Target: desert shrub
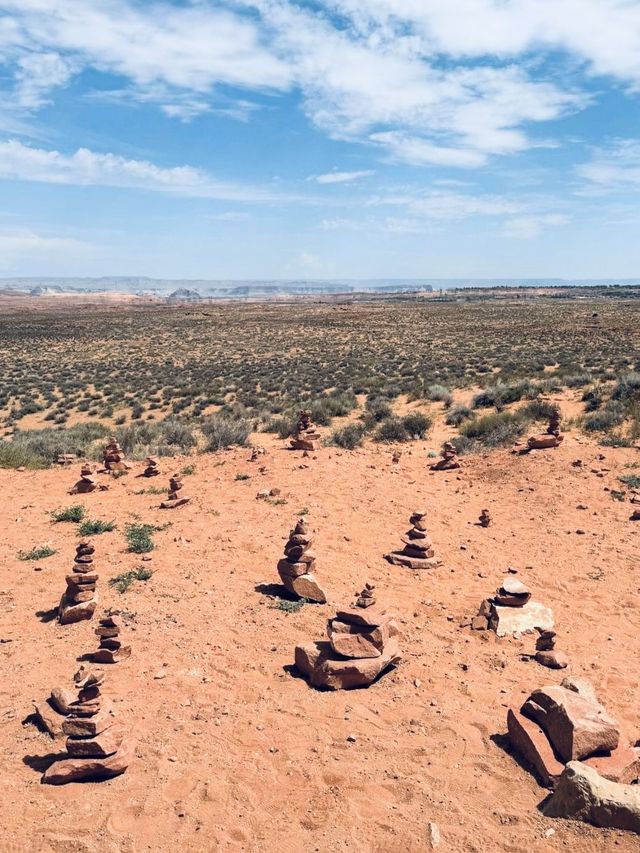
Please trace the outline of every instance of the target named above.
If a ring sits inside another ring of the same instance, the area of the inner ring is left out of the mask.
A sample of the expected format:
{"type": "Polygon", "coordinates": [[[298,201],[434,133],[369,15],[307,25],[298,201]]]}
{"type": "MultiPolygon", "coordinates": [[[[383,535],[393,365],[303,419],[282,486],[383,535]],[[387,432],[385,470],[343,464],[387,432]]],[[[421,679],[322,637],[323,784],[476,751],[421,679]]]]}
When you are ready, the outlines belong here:
{"type": "Polygon", "coordinates": [[[626,401],[633,400],[640,400],[640,373],[636,372],[632,372],[622,377],[614,388],[611,395],[614,400],[626,401]]]}
{"type": "Polygon", "coordinates": [[[7,469],[15,469],[19,468],[36,469],[45,468],[49,464],[47,460],[37,453],[28,448],[15,443],[11,441],[2,441],[0,444],[0,468],[7,469]]]}
{"type": "Polygon", "coordinates": [[[432,426],[432,419],[420,412],[412,412],[402,418],[402,424],[410,437],[417,437],[422,439],[432,426]]]}
{"type": "Polygon", "coordinates": [[[154,525],[135,522],[136,523],[130,523],[125,526],[125,536],[127,543],[129,552],[136,553],[147,553],[153,550],[155,546],[152,535],[156,528],[154,525]]]}
{"type": "Polygon", "coordinates": [[[363,424],[350,424],[333,431],[330,437],[330,443],[342,448],[352,450],[362,445],[363,438],[365,433],[365,428],[363,424]]]}
{"type": "Polygon", "coordinates": [[[110,521],[94,520],[88,519],[83,521],[78,530],[78,535],[83,537],[88,536],[100,535],[100,534],[113,531],[116,527],[115,521],[110,521]]]}
{"type": "Polygon", "coordinates": [[[79,523],[84,517],[86,513],[86,508],[82,505],[79,504],[52,511],[51,516],[55,522],[70,522],[79,523]]]}
{"type": "Polygon", "coordinates": [[[640,475],[632,474],[623,474],[618,477],[619,481],[629,487],[630,489],[635,490],[640,489],[640,475]]]}
{"type": "Polygon", "coordinates": [[[531,401],[522,407],[518,413],[520,416],[532,421],[547,421],[556,410],[557,407],[550,402],[538,399],[531,401]]]}
{"type": "Polygon", "coordinates": [[[175,418],[170,417],[162,421],[152,423],[148,422],[132,423],[119,428],[115,432],[115,436],[122,447],[124,453],[131,459],[143,459],[148,455],[166,457],[181,454],[188,454],[198,443],[192,427],[185,422],[175,418]]]}
{"type": "Polygon", "coordinates": [[[264,431],[270,433],[276,433],[281,439],[285,439],[293,435],[297,420],[293,415],[270,418],[265,424],[263,428],[264,431]]]}
{"type": "Polygon", "coordinates": [[[592,377],[590,373],[580,373],[566,376],[563,381],[566,387],[571,388],[576,388],[583,387],[590,384],[592,377]]]}
{"type": "Polygon", "coordinates": [[[527,420],[517,414],[505,412],[486,415],[469,421],[461,425],[460,434],[464,437],[474,441],[483,447],[497,447],[512,443],[523,433],[527,420]]]}
{"type": "Polygon", "coordinates": [[[618,433],[612,433],[602,437],[599,441],[599,445],[606,447],[624,447],[626,448],[634,446],[634,440],[630,437],[622,435],[618,433]]]}
{"type": "Polygon", "coordinates": [[[468,407],[463,405],[459,405],[450,410],[447,414],[445,420],[446,424],[457,427],[472,416],[472,410],[468,407]]]}
{"type": "Polygon", "coordinates": [[[388,402],[377,397],[367,399],[365,406],[365,413],[363,417],[368,419],[373,423],[379,423],[388,418],[392,417],[393,413],[392,409],[388,402]]]}
{"type": "Polygon", "coordinates": [[[584,391],[581,397],[581,401],[585,403],[585,411],[589,412],[598,410],[604,402],[604,397],[601,387],[594,386],[584,391]]]}
{"type": "Polygon", "coordinates": [[[443,402],[447,407],[451,405],[453,399],[451,393],[448,388],[440,384],[433,384],[426,387],[425,396],[428,400],[443,402]]]}
{"type": "Polygon", "coordinates": [[[52,556],[56,553],[56,550],[47,545],[42,546],[37,546],[28,551],[20,551],[18,554],[18,559],[25,561],[40,560],[52,556]]]}
{"type": "Polygon", "coordinates": [[[50,428],[35,430],[17,431],[10,442],[3,442],[0,446],[0,467],[21,467],[17,465],[2,465],[3,456],[6,462],[24,459],[20,464],[30,468],[46,467],[54,462],[60,454],[72,454],[79,457],[90,455],[89,450],[94,443],[107,435],[108,431],[104,425],[93,423],[87,423],[64,429],[54,429],[50,428]]]}
{"type": "Polygon", "coordinates": [[[472,408],[487,408],[494,407],[499,410],[512,403],[517,402],[523,399],[533,399],[540,393],[539,387],[529,380],[521,380],[514,383],[508,384],[500,382],[494,386],[486,388],[474,397],[472,403],[472,408]]]}
{"type": "Polygon", "coordinates": [[[405,427],[401,419],[396,417],[391,417],[380,423],[374,435],[374,440],[380,442],[392,443],[393,442],[405,442],[410,440],[410,436],[405,427]]]}
{"type": "Polygon", "coordinates": [[[624,421],[624,413],[617,408],[605,408],[595,412],[583,420],[583,427],[588,432],[607,432],[616,426],[618,426],[624,421]]]}
{"type": "Polygon", "coordinates": [[[219,413],[202,420],[202,430],[207,441],[206,446],[206,451],[218,451],[232,445],[244,446],[252,430],[251,422],[243,418],[233,419],[219,413]]]}
{"type": "Polygon", "coordinates": [[[121,594],[127,591],[134,581],[146,581],[150,579],[153,573],[151,569],[144,567],[119,574],[109,580],[109,585],[114,587],[121,594]]]}

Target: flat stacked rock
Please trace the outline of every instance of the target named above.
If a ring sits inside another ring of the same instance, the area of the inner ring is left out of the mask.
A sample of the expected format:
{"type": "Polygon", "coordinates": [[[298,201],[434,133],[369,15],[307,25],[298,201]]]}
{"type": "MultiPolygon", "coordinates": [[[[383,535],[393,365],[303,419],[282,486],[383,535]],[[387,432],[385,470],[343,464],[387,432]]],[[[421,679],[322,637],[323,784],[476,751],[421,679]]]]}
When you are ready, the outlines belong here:
{"type": "Polygon", "coordinates": [[[446,441],[443,445],[441,452],[441,459],[437,462],[431,465],[430,469],[435,471],[450,470],[454,470],[460,468],[460,463],[457,457],[457,452],[452,442],[446,441]]]}
{"type": "Polygon", "coordinates": [[[43,774],[42,781],[48,784],[64,784],[70,782],[107,779],[124,773],[133,755],[133,744],[127,737],[122,727],[115,722],[112,703],[101,695],[100,687],[104,680],[104,674],[82,667],[74,677],[77,694],[62,725],[63,733],[67,735],[66,746],[68,757],[54,762],[43,774]]]}
{"type": "Polygon", "coordinates": [[[70,711],[71,704],[77,699],[74,690],[62,687],[52,689],[50,696],[34,704],[34,713],[39,724],[55,739],[64,737],[62,724],[70,711]]]}
{"type": "Polygon", "coordinates": [[[369,686],[389,667],[400,662],[401,656],[397,640],[398,627],[386,610],[375,606],[374,587],[367,584],[353,607],[337,611],[336,616],[328,622],[328,631],[329,642],[319,642],[298,646],[295,650],[295,665],[308,680],[311,685],[335,690],[369,686]]]}
{"type": "Polygon", "coordinates": [[[62,453],[58,455],[56,461],[58,465],[64,466],[68,466],[72,464],[77,458],[75,454],[69,453],[62,453]]]}
{"type": "Polygon", "coordinates": [[[492,520],[488,509],[483,509],[480,514],[478,523],[481,527],[486,528],[490,526],[492,520]]]}
{"type": "Polygon", "coordinates": [[[412,526],[402,539],[404,545],[403,549],[391,552],[385,555],[385,559],[392,564],[413,569],[430,569],[441,565],[441,561],[436,559],[432,541],[428,535],[425,519],[427,514],[422,511],[415,511],[411,516],[409,521],[412,526]]]}
{"type": "Polygon", "coordinates": [[[70,491],[69,494],[83,494],[92,492],[98,488],[98,483],[91,466],[85,462],[82,466],[80,472],[80,478],[75,484],[70,491]]]}
{"type": "Polygon", "coordinates": [[[545,433],[529,437],[527,443],[528,449],[544,449],[556,447],[562,442],[564,437],[560,434],[561,416],[560,412],[557,408],[553,410],[550,419],[549,424],[545,433]]]}
{"type": "Polygon", "coordinates": [[[91,658],[93,662],[102,664],[115,663],[127,658],[131,655],[131,645],[123,645],[119,638],[120,631],[122,624],[121,618],[115,615],[110,615],[100,618],[98,626],[94,632],[99,638],[99,649],[92,654],[91,658]]]}
{"type": "Polygon", "coordinates": [[[535,660],[542,665],[552,669],[563,669],[567,667],[569,663],[567,656],[562,652],[555,649],[556,639],[556,632],[552,630],[542,630],[539,634],[536,644],[536,649],[535,660]]]}
{"type": "Polygon", "coordinates": [[[184,505],[189,502],[190,498],[179,494],[183,487],[182,479],[179,474],[174,474],[170,479],[167,499],[160,504],[160,508],[167,508],[172,509],[184,505]]]}
{"type": "Polygon", "coordinates": [[[531,600],[531,592],[523,583],[510,574],[503,579],[502,584],[492,599],[486,599],[481,603],[478,613],[471,622],[471,627],[476,630],[494,630],[498,636],[520,633],[528,633],[538,630],[542,631],[553,630],[554,620],[552,610],[539,602],[531,600]]]}
{"type": "Polygon", "coordinates": [[[60,601],[58,616],[59,624],[68,624],[83,620],[92,618],[98,602],[96,587],[98,576],[92,566],[95,547],[88,541],[82,541],[77,545],[72,572],[66,576],[67,588],[60,601]]]}
{"type": "Polygon", "coordinates": [[[320,435],[311,419],[311,412],[305,410],[300,411],[294,435],[290,442],[291,449],[313,451],[317,448],[320,439],[320,435]]]}
{"type": "Polygon", "coordinates": [[[313,572],[316,559],[315,554],[309,550],[314,540],[309,533],[306,519],[304,517],[299,519],[295,526],[290,532],[284,551],[284,556],[278,563],[277,568],[281,581],[288,591],[296,595],[318,603],[325,603],[327,599],[324,591],[319,585],[313,572]]]}
{"type": "Polygon", "coordinates": [[[582,679],[567,678],[559,685],[546,686],[534,691],[522,706],[509,708],[507,719],[509,738],[514,749],[532,766],[543,785],[550,788],[555,787],[568,762],[579,761],[589,766],[609,781],[630,784],[640,780],[640,749],[631,747],[621,737],[619,725],[599,702],[590,683],[582,679]]]}
{"type": "Polygon", "coordinates": [[[124,454],[118,442],[114,436],[108,439],[108,443],[103,452],[104,468],[107,471],[125,471],[130,468],[129,464],[125,462],[124,454]]]}
{"type": "Polygon", "coordinates": [[[145,461],[145,468],[143,471],[142,476],[149,478],[156,476],[160,473],[158,469],[158,464],[157,460],[151,457],[147,457],[145,461]]]}

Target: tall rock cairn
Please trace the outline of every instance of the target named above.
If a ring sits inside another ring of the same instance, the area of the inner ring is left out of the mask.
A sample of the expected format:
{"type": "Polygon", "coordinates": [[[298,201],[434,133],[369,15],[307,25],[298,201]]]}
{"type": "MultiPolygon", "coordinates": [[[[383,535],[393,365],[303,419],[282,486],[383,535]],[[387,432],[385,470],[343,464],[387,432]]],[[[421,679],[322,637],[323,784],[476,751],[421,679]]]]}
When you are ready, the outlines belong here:
{"type": "Polygon", "coordinates": [[[96,590],[98,576],[93,567],[93,556],[95,549],[89,540],[83,540],[77,545],[72,572],[66,576],[67,588],[60,601],[58,616],[59,624],[67,624],[92,618],[98,602],[96,590]]]}
{"type": "Polygon", "coordinates": [[[313,572],[316,559],[315,554],[309,550],[314,540],[309,532],[305,517],[299,519],[295,526],[290,532],[284,551],[284,557],[278,562],[277,569],[282,582],[287,590],[300,597],[319,603],[325,603],[327,599],[324,591],[319,585],[313,572]]]}

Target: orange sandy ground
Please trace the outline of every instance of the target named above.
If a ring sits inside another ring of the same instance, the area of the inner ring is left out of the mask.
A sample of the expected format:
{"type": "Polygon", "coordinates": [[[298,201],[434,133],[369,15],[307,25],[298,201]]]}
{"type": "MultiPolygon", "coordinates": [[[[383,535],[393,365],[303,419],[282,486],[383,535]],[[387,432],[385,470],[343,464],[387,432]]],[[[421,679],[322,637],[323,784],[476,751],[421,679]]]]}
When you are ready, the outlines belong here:
{"type": "Polygon", "coordinates": [[[268,451],[259,463],[250,463],[248,449],[161,463],[163,477],[136,480],[141,464],[105,492],[72,499],[67,495],[78,469],[0,473],[3,499],[1,508],[0,851],[79,851],[372,851],[388,853],[428,850],[428,822],[438,823],[444,851],[638,851],[637,836],[542,817],[537,808],[547,793],[502,747],[507,706],[541,684],[559,682],[563,675],[519,658],[533,647],[533,638],[502,640],[461,627],[496,587],[508,565],[555,611],[560,648],[570,655],[573,674],[589,677],[630,738],[639,738],[638,695],[640,677],[639,526],[629,521],[630,504],[613,501],[604,487],[616,488],[625,463],[639,460],[636,450],[600,449],[573,431],[560,449],[518,457],[505,450],[465,459],[463,472],[433,474],[426,467],[428,442],[414,443],[393,466],[389,447],[372,446],[352,453],[323,448],[307,460],[267,435],[268,451]],[[92,622],[63,627],[38,615],[56,606],[73,558],[76,525],[51,523],[48,510],[82,501],[90,518],[115,519],[119,530],[95,538],[102,607],[121,608],[134,615],[124,636],[133,642],[133,657],[108,669],[105,690],[137,738],[136,760],[125,775],[107,782],[57,787],[41,785],[38,760],[58,747],[26,719],[33,701],[58,684],[69,685],[79,655],[96,647],[92,622]],[[366,691],[317,692],[289,671],[295,644],[322,637],[334,605],[348,603],[367,579],[376,583],[378,596],[400,615],[404,662],[366,691]],[[292,615],[273,608],[276,600],[255,588],[278,581],[275,568],[290,526],[304,506],[315,534],[318,574],[330,593],[328,606],[307,605],[292,615]],[[442,568],[421,574],[388,565],[381,555],[399,544],[411,510],[425,506],[442,568]],[[159,485],[188,461],[195,461],[197,472],[183,480],[193,502],[174,512],[157,509],[159,498],[134,492],[159,485]],[[134,513],[146,522],[173,524],[157,536],[151,562],[126,552],[122,529],[134,513]],[[121,595],[108,585],[108,578],[141,565],[153,567],[153,578],[121,595]],[[17,560],[18,550],[49,542],[58,552],[37,564],[17,560]],[[275,505],[255,499],[257,490],[279,486],[287,504],[275,505]],[[484,506],[493,514],[494,526],[483,530],[474,523],[484,506]]]}

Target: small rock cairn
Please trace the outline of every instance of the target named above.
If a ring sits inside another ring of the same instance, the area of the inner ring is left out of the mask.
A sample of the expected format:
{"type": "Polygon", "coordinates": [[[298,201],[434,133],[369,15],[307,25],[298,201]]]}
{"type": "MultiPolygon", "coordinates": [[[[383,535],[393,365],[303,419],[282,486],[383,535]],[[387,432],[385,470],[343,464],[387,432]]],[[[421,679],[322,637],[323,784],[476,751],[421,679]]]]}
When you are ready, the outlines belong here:
{"type": "Polygon", "coordinates": [[[413,569],[430,569],[441,565],[441,561],[436,559],[432,541],[428,534],[425,520],[427,512],[421,511],[414,511],[409,520],[412,526],[402,539],[404,545],[403,549],[391,552],[385,555],[385,559],[392,564],[413,569]]]}
{"type": "Polygon", "coordinates": [[[551,669],[563,669],[568,666],[569,660],[563,652],[555,649],[556,639],[556,632],[553,630],[540,630],[536,643],[536,649],[535,660],[542,665],[551,669]]]}
{"type": "Polygon", "coordinates": [[[190,501],[189,497],[179,494],[183,487],[182,479],[179,474],[175,474],[170,478],[167,499],[160,504],[160,508],[167,509],[172,509],[184,505],[190,501]]]}
{"type": "Polygon", "coordinates": [[[328,622],[327,630],[329,641],[302,645],[295,648],[295,665],[312,685],[336,690],[367,686],[373,683],[377,677],[391,666],[400,662],[401,656],[397,640],[398,627],[386,610],[376,607],[374,587],[367,583],[352,607],[337,611],[336,616],[328,622]]]}
{"type": "Polygon", "coordinates": [[[488,528],[492,521],[491,516],[488,509],[482,509],[479,518],[478,522],[480,526],[484,528],[488,528]]]}
{"type": "Polygon", "coordinates": [[[88,462],[82,464],[80,472],[80,478],[75,484],[69,492],[69,494],[83,494],[95,491],[98,487],[98,483],[91,466],[88,462]]]}
{"type": "Polygon", "coordinates": [[[126,463],[123,451],[115,437],[110,437],[103,453],[104,464],[104,468],[107,472],[111,472],[115,471],[119,472],[128,470],[130,466],[126,463]]]}
{"type": "Polygon", "coordinates": [[[313,537],[309,534],[307,520],[302,516],[290,532],[284,551],[284,556],[278,563],[277,568],[281,581],[288,591],[300,597],[319,603],[325,603],[327,599],[324,591],[319,585],[313,572],[316,559],[315,554],[309,550],[313,542],[313,537]]]}
{"type": "Polygon", "coordinates": [[[156,459],[151,457],[147,457],[145,461],[145,468],[142,474],[145,478],[150,478],[156,476],[160,473],[158,469],[158,463],[156,459]]]}
{"type": "Polygon", "coordinates": [[[536,601],[531,600],[531,593],[527,586],[511,575],[507,575],[493,597],[482,601],[477,615],[470,621],[473,630],[494,630],[498,636],[504,636],[509,634],[550,631],[554,626],[553,614],[550,608],[536,601]]]}
{"type": "Polygon", "coordinates": [[[72,572],[66,576],[67,588],[61,599],[58,614],[58,620],[60,624],[68,624],[92,618],[98,602],[96,587],[98,576],[93,569],[93,556],[95,548],[89,541],[83,540],[77,545],[72,572]]]}
{"type": "Polygon", "coordinates": [[[99,623],[94,632],[99,637],[99,647],[96,651],[92,653],[91,658],[94,663],[107,664],[116,663],[131,656],[131,645],[123,645],[119,638],[120,630],[122,626],[122,622],[119,616],[113,615],[109,615],[99,619],[99,623]]]}
{"type": "Polygon", "coordinates": [[[430,466],[430,469],[435,471],[452,470],[459,469],[461,466],[457,456],[457,452],[452,442],[445,441],[441,451],[441,459],[430,466]]]}
{"type": "Polygon", "coordinates": [[[78,696],[69,704],[69,712],[62,724],[63,733],[67,736],[66,745],[67,757],[54,762],[43,774],[42,781],[48,784],[59,784],[87,780],[97,781],[125,773],[133,754],[133,745],[120,725],[115,720],[111,701],[102,697],[100,688],[104,680],[104,674],[82,667],[73,678],[78,696]]]}
{"type": "Polygon", "coordinates": [[[299,414],[294,435],[290,441],[291,448],[296,450],[315,451],[320,440],[320,435],[312,421],[311,416],[311,412],[307,410],[302,410],[299,414]]]}
{"type": "Polygon", "coordinates": [[[536,449],[544,449],[557,447],[562,442],[564,437],[560,432],[561,420],[561,415],[560,410],[556,407],[551,414],[548,426],[545,433],[532,436],[527,440],[527,446],[529,450],[536,449]]]}

